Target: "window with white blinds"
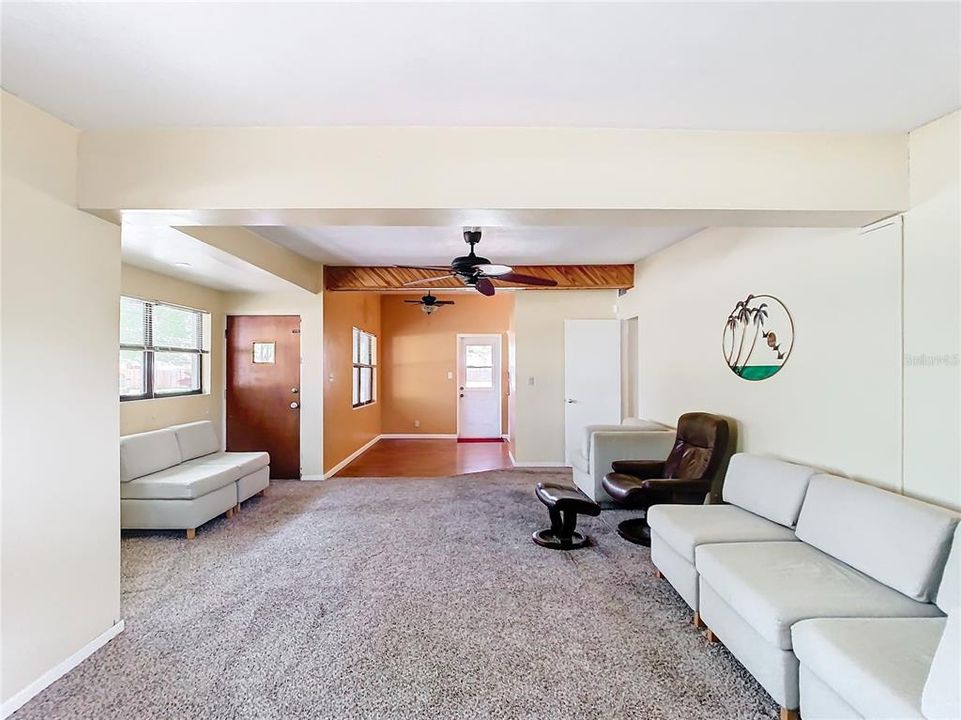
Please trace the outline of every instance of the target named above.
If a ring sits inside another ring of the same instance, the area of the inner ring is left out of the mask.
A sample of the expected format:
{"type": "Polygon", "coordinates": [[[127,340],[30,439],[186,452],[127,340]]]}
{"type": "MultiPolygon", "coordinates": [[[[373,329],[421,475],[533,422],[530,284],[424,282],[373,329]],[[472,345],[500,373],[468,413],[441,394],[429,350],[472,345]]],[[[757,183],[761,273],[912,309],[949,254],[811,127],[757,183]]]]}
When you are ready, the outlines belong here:
{"type": "Polygon", "coordinates": [[[372,404],[376,399],[377,339],[375,335],[352,327],[352,358],[353,364],[352,387],[352,407],[356,408],[372,404]]]}
{"type": "Polygon", "coordinates": [[[121,400],[138,400],[203,393],[205,366],[209,355],[210,315],[203,311],[129,297],[121,297],[120,316],[119,387],[121,400]]]}

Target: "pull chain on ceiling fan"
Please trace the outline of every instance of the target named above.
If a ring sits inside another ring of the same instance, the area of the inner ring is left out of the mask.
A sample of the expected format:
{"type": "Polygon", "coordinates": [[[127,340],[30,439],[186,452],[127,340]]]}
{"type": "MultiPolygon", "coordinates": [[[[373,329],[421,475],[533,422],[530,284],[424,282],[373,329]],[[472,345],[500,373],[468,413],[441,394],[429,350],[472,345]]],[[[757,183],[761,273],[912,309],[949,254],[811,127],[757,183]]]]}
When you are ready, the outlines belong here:
{"type": "Polygon", "coordinates": [[[409,286],[440,281],[451,278],[458,278],[465,286],[472,287],[485,296],[495,295],[495,289],[492,279],[527,285],[550,287],[557,286],[557,281],[514,272],[511,266],[493,263],[488,259],[475,254],[475,246],[481,241],[481,230],[477,228],[465,228],[464,233],[465,242],[471,247],[468,255],[454,258],[449,267],[435,266],[406,266],[394,265],[398,268],[435,271],[447,273],[437,277],[418,280],[403,284],[409,286]]]}

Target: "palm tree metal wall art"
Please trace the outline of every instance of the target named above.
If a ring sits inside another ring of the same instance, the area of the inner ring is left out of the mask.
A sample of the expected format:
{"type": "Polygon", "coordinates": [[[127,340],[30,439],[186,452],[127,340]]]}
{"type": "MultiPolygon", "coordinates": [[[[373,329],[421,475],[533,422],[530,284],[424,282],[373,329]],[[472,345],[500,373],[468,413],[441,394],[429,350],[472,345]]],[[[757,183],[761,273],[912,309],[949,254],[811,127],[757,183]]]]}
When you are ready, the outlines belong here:
{"type": "Polygon", "coordinates": [[[767,379],[779,371],[790,356],[794,340],[794,326],[793,319],[786,307],[778,298],[765,294],[755,295],[751,294],[736,303],[725,322],[722,345],[725,360],[733,373],[744,380],[755,381],[767,379]]]}

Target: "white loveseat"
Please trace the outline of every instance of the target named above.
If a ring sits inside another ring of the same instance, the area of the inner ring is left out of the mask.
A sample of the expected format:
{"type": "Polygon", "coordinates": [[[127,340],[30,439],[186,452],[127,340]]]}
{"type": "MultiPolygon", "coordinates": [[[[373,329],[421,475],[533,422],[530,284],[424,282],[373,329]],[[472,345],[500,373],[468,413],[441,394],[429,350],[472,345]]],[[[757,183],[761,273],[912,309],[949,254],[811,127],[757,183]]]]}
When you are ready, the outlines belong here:
{"type": "Polygon", "coordinates": [[[573,479],[578,488],[596,502],[605,503],[613,501],[602,486],[603,477],[611,471],[611,463],[617,460],[631,459],[642,460],[665,460],[672,449],[676,434],[675,429],[657,422],[639,418],[625,418],[620,425],[589,425],[585,429],[581,446],[570,450],[569,459],[573,469],[573,479]]]}
{"type": "Polygon", "coordinates": [[[121,489],[121,527],[125,529],[183,529],[191,539],[197,527],[222,514],[232,515],[243,501],[265,490],[269,484],[269,455],[265,452],[222,452],[216,431],[210,421],[202,421],[120,437],[121,489]]]}
{"type": "MultiPolygon", "coordinates": [[[[667,578],[681,576],[678,588],[708,626],[708,637],[720,639],[780,705],[782,718],[796,717],[799,706],[806,718],[909,717],[958,717],[961,713],[949,684],[935,683],[928,705],[942,714],[923,714],[921,692],[928,666],[932,676],[958,675],[956,641],[947,636],[956,622],[944,617],[957,593],[956,567],[961,561],[956,539],[950,561],[948,555],[960,518],[947,510],[860,483],[822,473],[803,481],[810,468],[779,467],[769,459],[765,486],[761,460],[753,461],[755,502],[751,512],[788,529],[797,494],[804,495],[793,538],[749,537],[728,527],[722,540],[720,529],[710,538],[711,514],[718,514],[717,506],[688,506],[683,517],[673,505],[652,507],[652,559],[667,578]],[[691,571],[676,560],[689,558],[693,547],[697,593],[690,593],[691,571]],[[887,643],[866,634],[884,627],[891,636],[887,643]],[[805,659],[804,681],[800,680],[799,656],[805,659]],[[939,664],[932,660],[935,648],[945,659],[939,664]],[[916,708],[916,714],[903,714],[908,704],[916,708]],[[810,706],[801,698],[801,684],[810,706]]],[[[746,457],[733,458],[724,492],[746,490],[748,485],[736,480],[745,468],[746,457]]]]}

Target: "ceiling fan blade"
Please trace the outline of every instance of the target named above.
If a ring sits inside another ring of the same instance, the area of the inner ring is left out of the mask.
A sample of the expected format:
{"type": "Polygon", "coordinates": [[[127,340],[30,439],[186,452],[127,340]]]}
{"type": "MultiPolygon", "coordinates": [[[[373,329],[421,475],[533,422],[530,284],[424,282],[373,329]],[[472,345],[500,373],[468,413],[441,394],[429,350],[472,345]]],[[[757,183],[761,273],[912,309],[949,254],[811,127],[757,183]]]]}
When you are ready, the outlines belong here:
{"type": "Polygon", "coordinates": [[[431,283],[440,281],[455,277],[455,275],[451,274],[447,274],[447,275],[430,278],[421,279],[409,282],[403,283],[403,286],[419,285],[423,283],[431,283]]]}
{"type": "Polygon", "coordinates": [[[498,277],[511,272],[514,269],[510,266],[498,264],[486,263],[484,264],[475,265],[473,269],[488,277],[498,277]]]}
{"type": "Polygon", "coordinates": [[[510,272],[497,276],[496,279],[515,283],[553,287],[557,285],[557,281],[551,279],[538,277],[519,273],[510,272]]]}
{"type": "Polygon", "coordinates": [[[414,304],[422,304],[422,300],[404,300],[403,302],[405,303],[414,304]]]}
{"type": "Polygon", "coordinates": [[[439,300],[434,302],[435,305],[453,305],[456,303],[453,301],[447,301],[439,300]]]}
{"type": "Polygon", "coordinates": [[[489,297],[495,295],[495,288],[491,280],[485,277],[480,277],[477,281],[475,286],[478,291],[482,294],[489,297]]]}

